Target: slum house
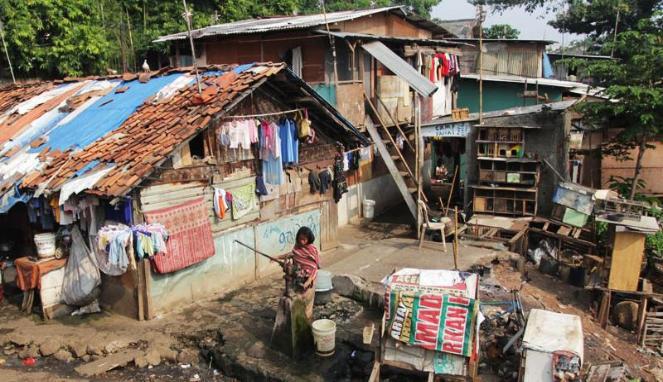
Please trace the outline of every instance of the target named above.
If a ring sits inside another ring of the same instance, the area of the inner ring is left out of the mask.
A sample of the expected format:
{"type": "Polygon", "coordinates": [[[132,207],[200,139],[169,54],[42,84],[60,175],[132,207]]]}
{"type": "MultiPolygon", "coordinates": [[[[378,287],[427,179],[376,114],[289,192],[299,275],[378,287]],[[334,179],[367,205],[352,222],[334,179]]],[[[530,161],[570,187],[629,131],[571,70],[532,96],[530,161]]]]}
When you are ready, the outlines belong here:
{"type": "MultiPolygon", "coordinates": [[[[376,214],[405,200],[412,214],[416,215],[415,196],[418,185],[416,178],[416,141],[413,137],[415,117],[420,115],[423,122],[435,116],[449,115],[454,108],[460,70],[457,46],[463,43],[432,39],[433,35],[445,37],[451,35],[435,23],[410,13],[402,6],[389,7],[313,15],[273,17],[262,19],[252,19],[211,26],[192,31],[198,62],[209,63],[246,62],[256,60],[283,60],[343,115],[363,132],[370,135],[382,160],[369,162],[361,168],[356,179],[349,179],[350,195],[339,207],[339,224],[344,224],[359,216],[361,202],[366,198],[376,202],[375,208],[376,214]],[[418,101],[412,94],[417,94],[421,97],[418,101]],[[384,141],[388,147],[379,147],[384,141]]],[[[186,32],[161,37],[155,42],[170,42],[173,64],[180,65],[191,62],[186,32]]]]}
{"type": "MultiPolygon", "coordinates": [[[[235,240],[273,256],[288,252],[299,227],[308,226],[314,231],[317,245],[324,251],[336,246],[337,206],[345,190],[344,147],[360,147],[367,142],[339,113],[282,63],[258,63],[254,64],[201,68],[200,84],[186,68],[114,78],[39,83],[4,87],[0,91],[2,206],[0,222],[3,280],[7,286],[15,280],[25,295],[23,307],[29,310],[38,292],[47,318],[73,310],[69,305],[89,304],[93,289],[99,284],[101,307],[146,320],[184,303],[208,297],[213,293],[233,289],[278,269],[235,240]],[[89,261],[87,246],[96,260],[89,261]]],[[[358,168],[360,150],[355,150],[351,168],[358,168]]]]}
{"type": "Polygon", "coordinates": [[[426,188],[429,200],[442,201],[445,205],[456,204],[476,213],[494,214],[512,217],[546,215],[552,210],[552,196],[558,182],[569,175],[569,150],[568,137],[577,114],[570,109],[578,100],[568,100],[553,103],[508,109],[483,113],[480,125],[478,113],[472,113],[467,118],[456,120],[452,117],[440,118],[422,125],[421,132],[431,159],[424,167],[425,175],[431,179],[426,188]]]}
{"type": "MultiPolygon", "coordinates": [[[[448,203],[454,200],[466,207],[471,206],[474,201],[472,194],[479,193],[477,210],[487,212],[513,212],[515,203],[522,207],[516,215],[534,215],[538,212],[550,211],[550,196],[554,189],[556,176],[551,167],[562,176],[569,174],[578,180],[583,163],[569,156],[576,136],[581,116],[568,108],[578,99],[600,99],[601,88],[591,88],[585,84],[548,78],[546,47],[551,42],[536,40],[502,40],[484,39],[484,52],[481,60],[478,53],[478,39],[452,39],[473,44],[461,45],[461,72],[457,107],[467,109],[472,115],[435,118],[423,125],[422,134],[430,146],[430,161],[424,165],[425,172],[432,177],[430,188],[433,199],[448,203]],[[482,104],[484,126],[478,126],[480,103],[482,104]],[[561,118],[545,119],[549,111],[557,111],[561,118]],[[504,189],[498,193],[493,187],[500,183],[504,189]],[[483,93],[479,91],[479,81],[483,82],[483,93]],[[520,121],[523,115],[531,115],[524,122],[520,121]],[[495,126],[496,117],[503,126],[495,126]],[[539,188],[538,178],[545,182],[539,188]],[[455,198],[447,197],[452,190],[455,198]],[[545,158],[550,165],[541,160],[545,158]]],[[[586,164],[591,165],[597,158],[589,157],[586,164]]]]}
{"type": "Polygon", "coordinates": [[[467,43],[461,46],[461,73],[460,90],[457,102],[458,108],[469,108],[471,112],[479,112],[479,80],[483,80],[483,111],[493,111],[516,107],[520,107],[560,101],[594,93],[587,85],[569,80],[556,78],[546,48],[553,41],[539,40],[482,39],[484,52],[480,61],[479,52],[479,40],[475,38],[470,39],[450,39],[448,40],[467,43]]]}

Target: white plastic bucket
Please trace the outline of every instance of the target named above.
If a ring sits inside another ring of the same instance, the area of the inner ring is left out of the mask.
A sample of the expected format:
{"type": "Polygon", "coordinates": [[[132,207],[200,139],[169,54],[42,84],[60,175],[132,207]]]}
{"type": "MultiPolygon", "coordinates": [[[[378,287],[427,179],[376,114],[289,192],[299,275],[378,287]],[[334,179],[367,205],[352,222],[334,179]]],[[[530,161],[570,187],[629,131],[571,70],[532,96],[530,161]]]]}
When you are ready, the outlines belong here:
{"type": "Polygon", "coordinates": [[[319,270],[316,277],[315,288],[316,292],[324,292],[329,291],[333,289],[332,280],[332,273],[328,271],[323,270],[319,270]]]}
{"type": "Polygon", "coordinates": [[[312,330],[314,341],[316,354],[320,356],[327,357],[333,355],[335,351],[335,340],[336,324],[334,321],[327,319],[321,319],[313,322],[312,325],[312,330]]]}
{"type": "Polygon", "coordinates": [[[36,234],[34,237],[34,241],[37,249],[37,253],[39,258],[46,258],[53,257],[55,254],[56,247],[55,243],[56,241],[54,233],[44,233],[40,234],[36,234]]]}
{"type": "Polygon", "coordinates": [[[363,217],[367,219],[373,219],[374,217],[375,205],[376,201],[368,199],[364,199],[363,202],[363,217]]]}

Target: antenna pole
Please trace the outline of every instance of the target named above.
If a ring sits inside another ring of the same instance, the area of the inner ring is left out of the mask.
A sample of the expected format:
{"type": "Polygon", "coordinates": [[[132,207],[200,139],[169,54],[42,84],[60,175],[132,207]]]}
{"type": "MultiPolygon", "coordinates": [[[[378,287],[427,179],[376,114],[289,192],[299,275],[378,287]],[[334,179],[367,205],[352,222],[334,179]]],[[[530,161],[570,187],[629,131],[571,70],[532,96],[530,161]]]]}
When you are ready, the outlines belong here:
{"type": "Polygon", "coordinates": [[[191,49],[193,66],[197,85],[198,93],[201,94],[202,92],[198,70],[195,51],[194,44],[192,36],[191,21],[192,14],[189,11],[187,5],[186,0],[182,0],[184,8],[184,13],[183,15],[185,19],[187,27],[188,35],[189,40],[191,49]]]}
{"type": "Polygon", "coordinates": [[[13,83],[16,84],[16,81],[12,65],[9,54],[8,55],[8,50],[4,37],[4,25],[1,20],[0,23],[0,37],[2,41],[7,60],[11,75],[13,83]]]}

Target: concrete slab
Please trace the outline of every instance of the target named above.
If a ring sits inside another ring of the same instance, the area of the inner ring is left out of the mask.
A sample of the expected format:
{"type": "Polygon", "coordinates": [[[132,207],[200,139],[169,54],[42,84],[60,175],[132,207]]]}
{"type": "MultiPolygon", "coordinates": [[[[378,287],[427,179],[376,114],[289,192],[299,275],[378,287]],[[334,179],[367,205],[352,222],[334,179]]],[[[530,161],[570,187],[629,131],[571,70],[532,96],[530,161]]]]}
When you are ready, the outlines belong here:
{"type": "MultiPolygon", "coordinates": [[[[451,243],[447,243],[447,251],[444,252],[442,243],[426,241],[420,249],[417,240],[406,238],[392,238],[381,240],[379,244],[373,243],[368,246],[363,246],[341,261],[336,261],[325,269],[335,274],[352,274],[373,282],[379,282],[392,271],[407,267],[411,268],[434,269],[454,269],[454,264],[452,247],[451,243]]],[[[459,246],[458,266],[461,270],[465,270],[481,260],[497,255],[499,251],[487,248],[481,248],[465,244],[461,242],[459,246]]],[[[340,240],[347,240],[348,236],[340,240]]]]}

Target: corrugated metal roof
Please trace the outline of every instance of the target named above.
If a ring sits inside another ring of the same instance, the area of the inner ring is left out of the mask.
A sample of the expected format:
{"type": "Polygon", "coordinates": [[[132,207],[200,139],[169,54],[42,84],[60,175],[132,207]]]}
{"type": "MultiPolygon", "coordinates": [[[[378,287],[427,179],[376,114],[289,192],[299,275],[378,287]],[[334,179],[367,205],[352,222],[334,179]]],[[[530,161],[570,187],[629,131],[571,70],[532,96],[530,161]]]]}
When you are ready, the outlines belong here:
{"type": "MultiPolygon", "coordinates": [[[[255,19],[250,19],[215,25],[193,30],[191,35],[195,39],[203,38],[208,36],[227,35],[251,34],[275,31],[314,28],[318,26],[352,20],[385,12],[394,12],[398,13],[409,21],[425,29],[444,35],[449,34],[446,30],[437,24],[429,20],[407,12],[404,6],[391,6],[378,8],[332,12],[324,14],[270,17],[255,19]]],[[[158,37],[154,42],[163,42],[184,39],[188,37],[187,31],[158,37]]]]}
{"type": "MultiPolygon", "coordinates": [[[[333,12],[322,14],[274,17],[255,19],[250,19],[210,26],[198,29],[192,31],[192,37],[196,39],[209,36],[259,33],[273,31],[295,29],[302,29],[314,27],[328,23],[334,23],[351,20],[371,15],[401,8],[401,6],[390,6],[381,8],[333,12]]],[[[153,42],[160,42],[183,39],[188,36],[187,31],[160,37],[153,42]]]]}
{"type": "MultiPolygon", "coordinates": [[[[483,41],[484,43],[495,42],[515,44],[520,43],[532,43],[537,44],[548,45],[558,43],[555,41],[549,40],[527,39],[492,39],[484,38],[483,41]]],[[[449,40],[463,42],[468,42],[478,46],[479,42],[479,38],[448,38],[449,40]]]]}
{"type": "Polygon", "coordinates": [[[397,55],[380,41],[373,41],[362,44],[362,48],[399,77],[404,80],[416,91],[420,94],[427,97],[431,96],[438,88],[435,84],[422,75],[409,64],[397,55]]]}
{"type": "Polygon", "coordinates": [[[438,24],[444,28],[452,34],[457,38],[474,38],[474,31],[478,24],[478,19],[456,19],[454,20],[444,20],[438,21],[438,24]]]}
{"type": "MultiPolygon", "coordinates": [[[[544,78],[532,78],[520,76],[483,74],[483,80],[486,81],[502,82],[521,83],[527,83],[533,85],[537,84],[541,86],[548,86],[566,88],[568,92],[580,95],[589,95],[589,96],[605,98],[602,94],[605,89],[601,87],[593,87],[583,83],[544,78]]],[[[463,74],[462,78],[479,80],[479,74],[463,74]]]]}
{"type": "MultiPolygon", "coordinates": [[[[519,107],[493,111],[483,113],[483,119],[490,118],[514,116],[541,112],[545,110],[560,111],[568,109],[579,101],[578,99],[574,99],[543,104],[519,107]]],[[[466,119],[460,120],[456,120],[451,116],[446,116],[434,119],[428,122],[422,123],[422,127],[431,126],[441,126],[445,125],[471,121],[475,121],[479,119],[478,113],[471,113],[466,119]]]]}
{"type": "Polygon", "coordinates": [[[467,45],[465,43],[448,41],[443,39],[430,39],[411,37],[405,37],[383,36],[362,33],[358,33],[337,31],[332,31],[328,32],[324,30],[316,30],[315,33],[332,35],[336,37],[347,39],[375,40],[386,42],[409,43],[416,43],[422,45],[449,46],[467,45]]]}

